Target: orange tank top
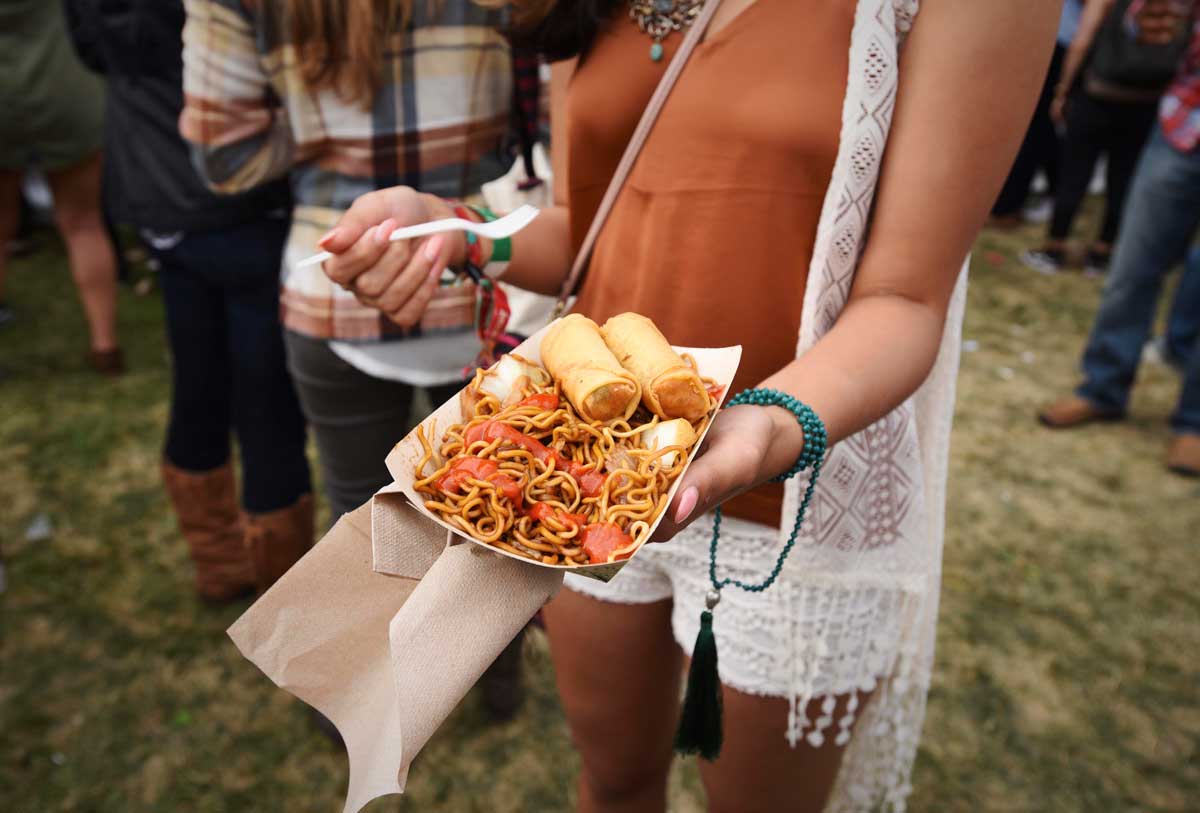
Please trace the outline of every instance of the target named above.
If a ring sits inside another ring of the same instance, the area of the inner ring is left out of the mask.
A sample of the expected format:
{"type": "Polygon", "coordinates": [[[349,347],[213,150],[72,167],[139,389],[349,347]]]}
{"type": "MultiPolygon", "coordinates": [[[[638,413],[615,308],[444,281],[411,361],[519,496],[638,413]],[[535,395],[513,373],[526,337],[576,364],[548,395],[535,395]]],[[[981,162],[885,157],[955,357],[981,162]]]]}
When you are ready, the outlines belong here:
{"type": "MultiPolygon", "coordinates": [[[[756,385],[794,359],[806,279],[822,203],[836,157],[854,5],[843,0],[757,0],[697,46],[654,127],[599,238],[575,309],[600,323],[620,312],[633,311],[652,317],[673,344],[689,346],[743,346],[743,357],[732,392],[756,385]]],[[[649,59],[650,40],[628,17],[623,3],[572,77],[567,99],[567,187],[573,240],[579,246],[635,125],[682,37],[669,36],[662,62],[649,59]]],[[[775,526],[780,522],[782,487],[769,484],[733,499],[724,507],[728,514],[775,526]]]]}

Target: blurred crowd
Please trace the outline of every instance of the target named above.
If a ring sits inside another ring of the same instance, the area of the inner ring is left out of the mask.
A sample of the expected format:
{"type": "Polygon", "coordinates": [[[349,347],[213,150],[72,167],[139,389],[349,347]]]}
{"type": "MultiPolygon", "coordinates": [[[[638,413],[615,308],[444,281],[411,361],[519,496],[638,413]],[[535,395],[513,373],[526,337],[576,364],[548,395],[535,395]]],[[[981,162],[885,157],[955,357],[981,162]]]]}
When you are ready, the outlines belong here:
{"type": "Polygon", "coordinates": [[[1052,62],[1031,125],[989,219],[993,228],[1010,229],[1028,222],[1047,222],[1045,241],[1021,254],[1021,262],[1036,273],[1053,274],[1080,266],[1088,274],[1104,277],[1103,299],[1082,358],[1083,382],[1076,391],[1041,410],[1038,418],[1049,428],[1062,429],[1123,418],[1141,359],[1167,364],[1182,377],[1181,397],[1170,421],[1174,436],[1167,454],[1167,467],[1184,474],[1200,475],[1200,357],[1195,340],[1200,332],[1200,246],[1194,246],[1200,215],[1200,26],[1188,3],[1147,0],[1065,0],[1052,62]],[[1071,241],[1074,223],[1090,187],[1103,193],[1103,211],[1097,231],[1080,250],[1071,241]],[[1162,334],[1152,335],[1160,297],[1168,275],[1183,264],[1162,334]]]}
{"type": "MultiPolygon", "coordinates": [[[[173,375],[161,477],[194,562],[198,594],[218,604],[265,590],[309,549],[315,536],[312,487],[305,447],[309,431],[317,440],[325,489],[335,518],[365,502],[389,480],[382,454],[424,410],[450,397],[486,346],[491,350],[518,342],[523,324],[543,322],[550,304],[513,291],[506,329],[480,339],[476,286],[445,272],[425,314],[406,321],[362,305],[313,267],[308,274],[293,267],[356,197],[369,190],[403,183],[449,198],[478,200],[485,181],[495,207],[549,201],[549,170],[538,140],[544,125],[538,57],[512,51],[502,35],[506,14],[461,0],[436,4],[287,2],[251,17],[235,2],[141,2],[11,0],[0,5],[0,243],[0,324],[20,331],[20,292],[4,289],[7,260],[23,251],[38,214],[48,213],[62,236],[90,334],[86,362],[106,377],[125,372],[116,319],[117,285],[125,255],[147,255],[162,296],[173,375]],[[372,47],[378,25],[414,41],[412,50],[372,47]],[[333,77],[325,68],[348,54],[359,68],[333,77]],[[264,74],[259,58],[276,61],[286,76],[264,74]],[[245,110],[247,98],[265,99],[259,110],[245,110]],[[384,109],[376,100],[390,97],[402,109],[384,109]],[[423,119],[411,117],[419,95],[423,119]],[[285,9],[295,26],[281,26],[285,9]],[[215,41],[203,32],[228,31],[215,41]],[[233,439],[241,472],[235,474],[233,439]]],[[[506,653],[485,681],[489,708],[498,718],[511,715],[520,699],[513,654],[506,653]]]]}

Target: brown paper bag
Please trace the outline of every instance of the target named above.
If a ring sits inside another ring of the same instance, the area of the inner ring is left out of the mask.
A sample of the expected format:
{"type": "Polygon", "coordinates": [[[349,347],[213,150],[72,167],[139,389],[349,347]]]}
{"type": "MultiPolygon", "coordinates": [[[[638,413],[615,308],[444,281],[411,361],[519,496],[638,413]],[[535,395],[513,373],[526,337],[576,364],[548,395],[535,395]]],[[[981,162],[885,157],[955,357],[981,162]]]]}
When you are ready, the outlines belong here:
{"type": "Polygon", "coordinates": [[[342,517],[323,539],[228,630],[239,650],[277,684],[333,720],[345,741],[350,760],[350,781],[344,810],[357,811],[377,796],[403,791],[409,767],[419,751],[501,651],[561,585],[562,572],[532,568],[472,544],[446,545],[446,532],[423,518],[402,497],[381,493],[372,503],[342,517]],[[391,555],[388,576],[373,569],[372,526],[391,555]]]}
{"type": "MultiPolygon", "coordinates": [[[[564,572],[574,572],[608,581],[626,562],[563,568],[517,557],[454,533],[453,528],[424,508],[424,500],[413,488],[415,465],[422,453],[415,435],[410,433],[390,453],[386,461],[395,481],[376,494],[370,504],[342,517],[326,536],[230,628],[229,633],[241,652],[272,680],[331,719],[345,740],[350,760],[350,783],[344,810],[357,811],[375,797],[403,791],[411,761],[491,663],[561,585],[564,572]]],[[[714,378],[727,394],[740,360],[740,347],[678,350],[693,353],[702,374],[714,378]]],[[[462,419],[457,395],[421,423],[436,443],[441,429],[462,419]]],[[[537,362],[544,329],[517,348],[517,353],[537,362]]],[[[689,455],[689,466],[704,436],[689,455]]],[[[672,485],[672,496],[683,476],[672,485]]]]}

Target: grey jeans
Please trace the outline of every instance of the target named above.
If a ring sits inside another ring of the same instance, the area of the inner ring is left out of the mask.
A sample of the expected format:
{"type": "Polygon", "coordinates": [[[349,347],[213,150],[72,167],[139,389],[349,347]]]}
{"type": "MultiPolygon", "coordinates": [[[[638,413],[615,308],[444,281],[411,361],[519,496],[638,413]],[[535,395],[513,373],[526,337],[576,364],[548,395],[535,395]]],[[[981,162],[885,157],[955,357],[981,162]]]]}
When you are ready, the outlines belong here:
{"type": "MultiPolygon", "coordinates": [[[[418,388],[398,382],[375,378],[344,361],[330,349],[327,341],[285,331],[288,366],[294,380],[302,409],[317,441],[323,487],[330,504],[333,520],[360,506],[391,479],[384,462],[389,451],[423,415],[414,414],[413,401],[418,388]]],[[[435,407],[452,397],[463,385],[456,383],[426,389],[429,401],[435,407]]]]}

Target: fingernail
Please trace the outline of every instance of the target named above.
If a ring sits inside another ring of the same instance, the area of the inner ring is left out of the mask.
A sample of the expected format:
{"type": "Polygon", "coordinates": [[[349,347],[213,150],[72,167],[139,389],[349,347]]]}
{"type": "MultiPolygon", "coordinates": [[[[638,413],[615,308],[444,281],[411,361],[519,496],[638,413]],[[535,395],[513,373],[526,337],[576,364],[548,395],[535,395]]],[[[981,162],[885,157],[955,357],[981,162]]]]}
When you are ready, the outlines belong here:
{"type": "Polygon", "coordinates": [[[394,228],[394,222],[391,218],[376,226],[374,237],[375,244],[381,246],[389,242],[391,233],[394,228]]]}
{"type": "Polygon", "coordinates": [[[340,227],[335,227],[324,234],[317,242],[317,246],[324,248],[328,242],[332,241],[341,231],[340,227]]]}
{"type": "Polygon", "coordinates": [[[686,489],[681,497],[678,509],[676,513],[675,523],[683,523],[689,517],[696,506],[698,501],[698,489],[692,485],[686,489]]]}
{"type": "Polygon", "coordinates": [[[435,235],[428,240],[424,247],[424,255],[427,260],[431,262],[435,261],[440,254],[444,241],[443,235],[435,235]]]}

